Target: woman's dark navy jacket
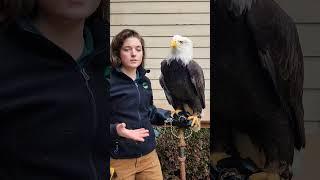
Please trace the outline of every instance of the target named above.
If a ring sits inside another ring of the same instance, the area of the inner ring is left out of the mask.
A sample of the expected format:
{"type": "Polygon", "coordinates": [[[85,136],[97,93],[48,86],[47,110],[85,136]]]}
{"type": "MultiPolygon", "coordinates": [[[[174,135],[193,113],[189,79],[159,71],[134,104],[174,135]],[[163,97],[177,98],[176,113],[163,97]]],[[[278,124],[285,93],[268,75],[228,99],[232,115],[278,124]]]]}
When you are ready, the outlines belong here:
{"type": "Polygon", "coordinates": [[[145,75],[147,71],[140,66],[138,69],[138,79],[133,80],[118,69],[112,69],[110,77],[110,83],[111,113],[110,119],[111,123],[110,128],[110,132],[112,140],[111,157],[116,159],[133,158],[140,157],[150,152],[155,149],[156,142],[155,141],[155,136],[152,125],[162,125],[165,119],[170,116],[170,112],[159,108],[157,109],[153,104],[153,98],[150,80],[145,75]],[[126,128],[131,129],[144,128],[149,130],[149,136],[145,138],[145,142],[139,142],[129,139],[123,138],[118,136],[116,130],[116,124],[123,122],[126,123],[126,128]]]}
{"type": "Polygon", "coordinates": [[[104,180],[109,178],[109,127],[108,112],[109,108],[108,97],[109,93],[104,74],[105,69],[108,63],[107,58],[109,51],[105,45],[109,43],[105,22],[95,22],[87,20],[86,25],[92,33],[94,45],[94,51],[83,59],[84,64],[80,66],[70,55],[37,32],[28,21],[21,21],[9,25],[5,28],[1,28],[0,35],[0,149],[0,179],[47,180],[104,180]]]}

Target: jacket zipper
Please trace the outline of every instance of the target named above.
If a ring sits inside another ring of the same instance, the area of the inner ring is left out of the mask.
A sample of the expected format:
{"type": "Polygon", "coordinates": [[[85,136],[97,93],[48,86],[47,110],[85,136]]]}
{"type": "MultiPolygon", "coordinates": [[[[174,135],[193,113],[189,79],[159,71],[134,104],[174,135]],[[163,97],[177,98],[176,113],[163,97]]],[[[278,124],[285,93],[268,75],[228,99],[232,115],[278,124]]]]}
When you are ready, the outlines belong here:
{"type": "MultiPolygon", "coordinates": [[[[86,72],[85,68],[81,68],[80,71],[82,75],[85,80],[86,86],[89,93],[91,97],[93,108],[93,113],[94,121],[93,119],[94,125],[94,131],[92,132],[95,132],[97,127],[96,121],[97,119],[96,120],[97,115],[96,114],[96,109],[97,111],[95,99],[91,88],[90,87],[89,83],[90,77],[86,72]]],[[[93,155],[91,150],[90,152],[90,167],[91,167],[94,179],[97,179],[96,168],[95,168],[93,160],[93,155]]]]}
{"type": "Polygon", "coordinates": [[[139,124],[140,129],[142,126],[141,119],[140,110],[139,112],[140,105],[141,101],[140,103],[141,99],[141,95],[139,90],[138,85],[136,81],[134,81],[136,88],[138,92],[138,98],[139,96],[138,100],[139,98],[138,103],[138,110],[139,124]]]}

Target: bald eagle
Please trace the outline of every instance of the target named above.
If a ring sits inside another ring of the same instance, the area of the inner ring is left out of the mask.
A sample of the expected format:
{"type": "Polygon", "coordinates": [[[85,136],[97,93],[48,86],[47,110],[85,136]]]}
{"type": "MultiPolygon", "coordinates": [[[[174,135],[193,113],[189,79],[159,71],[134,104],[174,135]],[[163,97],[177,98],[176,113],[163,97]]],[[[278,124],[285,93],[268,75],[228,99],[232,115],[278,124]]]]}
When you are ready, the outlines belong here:
{"type": "Polygon", "coordinates": [[[170,44],[171,48],[170,54],[161,62],[161,74],[159,80],[168,101],[172,105],[175,110],[175,113],[184,112],[191,114],[187,119],[192,120],[191,126],[192,125],[194,131],[198,131],[200,128],[201,111],[205,108],[205,93],[204,95],[205,84],[203,71],[199,64],[193,60],[193,44],[191,40],[185,37],[179,35],[175,35],[172,39],[170,44]]]}
{"type": "Polygon", "coordinates": [[[283,177],[291,178],[290,168],[292,164],[294,155],[294,149],[300,150],[305,147],[304,114],[302,101],[303,89],[303,56],[296,27],[292,19],[272,0],[216,0],[214,14],[215,21],[214,28],[214,57],[213,71],[214,75],[213,84],[213,91],[214,101],[211,141],[212,160],[215,165],[219,160],[219,153],[223,152],[229,156],[249,158],[263,171],[273,172],[283,177]]]}

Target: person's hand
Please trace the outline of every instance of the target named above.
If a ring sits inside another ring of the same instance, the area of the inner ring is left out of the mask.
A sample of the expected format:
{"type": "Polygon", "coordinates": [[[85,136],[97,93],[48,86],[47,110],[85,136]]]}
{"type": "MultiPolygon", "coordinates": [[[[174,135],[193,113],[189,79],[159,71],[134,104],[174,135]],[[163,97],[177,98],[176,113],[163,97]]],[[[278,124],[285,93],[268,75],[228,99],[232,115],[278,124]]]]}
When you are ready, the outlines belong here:
{"type": "Polygon", "coordinates": [[[123,137],[137,141],[139,141],[144,142],[144,138],[148,136],[149,136],[149,131],[147,129],[143,128],[136,129],[132,130],[126,128],[126,124],[125,123],[121,123],[116,126],[116,129],[119,136],[123,137]]]}

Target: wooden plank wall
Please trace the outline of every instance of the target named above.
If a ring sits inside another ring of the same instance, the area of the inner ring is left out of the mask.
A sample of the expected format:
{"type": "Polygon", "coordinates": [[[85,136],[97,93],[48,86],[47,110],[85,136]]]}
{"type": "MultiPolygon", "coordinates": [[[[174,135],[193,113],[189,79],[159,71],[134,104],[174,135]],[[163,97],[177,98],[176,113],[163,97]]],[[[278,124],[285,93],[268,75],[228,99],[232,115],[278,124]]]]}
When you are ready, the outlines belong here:
{"type": "Polygon", "coordinates": [[[320,5],[320,1],[316,0],[306,0],[302,1],[298,0],[276,0],[279,4],[294,20],[298,29],[300,40],[304,55],[305,74],[304,89],[304,95],[303,100],[305,112],[305,125],[307,141],[306,149],[295,157],[297,161],[294,164],[294,169],[297,175],[293,177],[293,180],[307,180],[320,179],[319,170],[320,154],[320,79],[319,81],[320,75],[320,13],[319,9],[320,5]]]}
{"type": "Polygon", "coordinates": [[[145,68],[150,69],[150,73],[147,75],[151,80],[153,91],[155,106],[169,109],[173,108],[168,104],[163,91],[159,83],[160,69],[160,63],[164,57],[166,57],[169,51],[169,43],[172,36],[178,34],[189,37],[194,42],[194,58],[200,65],[203,68],[205,76],[205,83],[206,108],[204,111],[203,121],[210,122],[210,36],[210,0],[110,0],[110,20],[111,26],[110,39],[112,40],[113,37],[124,28],[128,28],[136,30],[144,37],[146,45],[146,55],[145,68]]]}

